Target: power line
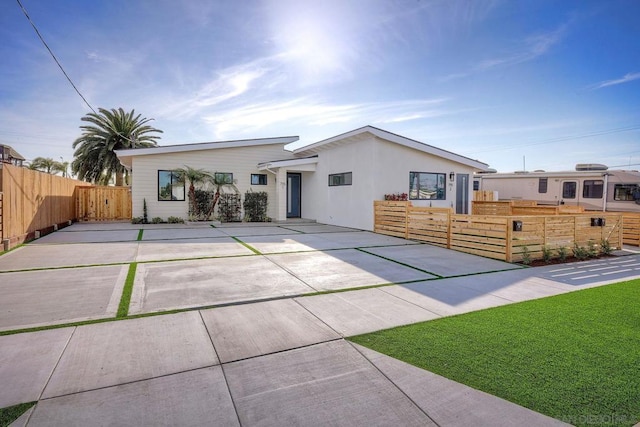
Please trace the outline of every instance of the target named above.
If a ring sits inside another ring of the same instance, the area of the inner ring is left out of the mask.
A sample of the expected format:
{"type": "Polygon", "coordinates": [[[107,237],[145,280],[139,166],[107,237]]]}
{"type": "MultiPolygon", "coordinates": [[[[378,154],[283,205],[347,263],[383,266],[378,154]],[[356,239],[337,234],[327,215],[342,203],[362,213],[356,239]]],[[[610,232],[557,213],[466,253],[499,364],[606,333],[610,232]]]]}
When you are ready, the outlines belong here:
{"type": "Polygon", "coordinates": [[[48,51],[64,75],[73,88],[76,92],[82,99],[87,106],[96,114],[98,114],[93,107],[89,103],[76,86],[73,82],[60,63],[57,58],[48,45],[31,19],[26,10],[20,1],[21,0],[16,0],[24,14],[35,31],[37,35],[48,51]]]}

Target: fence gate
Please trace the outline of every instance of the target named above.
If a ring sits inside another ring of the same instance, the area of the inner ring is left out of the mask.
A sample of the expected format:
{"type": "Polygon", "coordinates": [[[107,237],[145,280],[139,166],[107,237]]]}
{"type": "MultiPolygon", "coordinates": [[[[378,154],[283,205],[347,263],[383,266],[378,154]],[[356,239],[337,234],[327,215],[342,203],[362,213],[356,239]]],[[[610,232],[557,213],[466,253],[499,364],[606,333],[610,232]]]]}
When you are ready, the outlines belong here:
{"type": "Polygon", "coordinates": [[[129,187],[91,186],[93,187],[76,187],[77,215],[79,221],[95,221],[130,220],[132,217],[132,210],[131,191],[129,187]]]}

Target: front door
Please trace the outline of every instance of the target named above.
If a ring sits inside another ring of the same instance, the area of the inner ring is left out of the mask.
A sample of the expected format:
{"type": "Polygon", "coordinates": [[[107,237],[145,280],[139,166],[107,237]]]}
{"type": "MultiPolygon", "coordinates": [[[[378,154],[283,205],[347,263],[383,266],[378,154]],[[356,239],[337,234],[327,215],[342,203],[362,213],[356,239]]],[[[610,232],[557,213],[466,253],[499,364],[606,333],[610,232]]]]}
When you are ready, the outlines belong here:
{"type": "Polygon", "coordinates": [[[468,214],[469,198],[469,174],[457,174],[456,193],[456,214],[468,214]]]}
{"type": "Polygon", "coordinates": [[[287,173],[287,218],[301,218],[301,173],[287,173]]]}
{"type": "Polygon", "coordinates": [[[562,191],[560,204],[577,205],[578,203],[578,181],[562,181],[562,191]]]}

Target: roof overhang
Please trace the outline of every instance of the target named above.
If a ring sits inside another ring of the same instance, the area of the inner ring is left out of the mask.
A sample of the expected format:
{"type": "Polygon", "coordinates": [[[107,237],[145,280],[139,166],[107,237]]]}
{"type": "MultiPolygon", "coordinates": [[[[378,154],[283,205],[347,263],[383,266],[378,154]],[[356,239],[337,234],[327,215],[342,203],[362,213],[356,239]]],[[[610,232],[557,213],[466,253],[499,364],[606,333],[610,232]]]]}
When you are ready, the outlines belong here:
{"type": "Polygon", "coordinates": [[[304,169],[305,171],[314,170],[318,160],[318,156],[314,156],[310,157],[296,159],[282,160],[275,161],[265,162],[258,164],[258,170],[268,170],[282,168],[286,168],[292,170],[300,169],[304,169]]]}
{"type": "Polygon", "coordinates": [[[282,137],[225,141],[185,144],[133,149],[119,150],[115,150],[116,155],[122,164],[130,170],[132,166],[132,161],[134,157],[172,153],[177,153],[206,150],[247,147],[278,144],[283,145],[289,144],[299,140],[299,136],[290,136],[286,137],[282,137]]]}
{"type": "Polygon", "coordinates": [[[361,128],[326,139],[294,150],[294,154],[305,155],[315,154],[319,152],[348,142],[362,136],[367,133],[382,139],[410,148],[436,156],[470,167],[477,170],[487,170],[489,165],[479,161],[475,160],[411,139],[371,126],[366,126],[361,128]]]}

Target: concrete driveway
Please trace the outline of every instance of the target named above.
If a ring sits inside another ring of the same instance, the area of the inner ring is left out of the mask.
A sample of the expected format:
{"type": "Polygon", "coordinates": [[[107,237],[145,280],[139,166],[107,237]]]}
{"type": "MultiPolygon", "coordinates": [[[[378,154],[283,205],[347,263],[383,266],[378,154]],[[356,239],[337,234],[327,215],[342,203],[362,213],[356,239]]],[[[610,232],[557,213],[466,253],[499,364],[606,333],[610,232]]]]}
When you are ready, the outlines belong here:
{"type": "Polygon", "coordinates": [[[565,267],[526,268],[373,233],[313,223],[210,226],[206,224],[169,225],[93,224],[76,224],[0,256],[0,331],[11,331],[43,325],[63,325],[57,329],[0,336],[0,383],[11,385],[0,389],[0,408],[24,402],[39,402],[14,425],[210,425],[214,419],[219,425],[513,425],[556,425],[560,422],[345,341],[343,337],[617,281],[640,276],[640,261],[637,255],[565,267]],[[129,313],[158,315],[83,325],[68,325],[82,320],[115,318],[129,272],[135,267],[129,313]],[[176,308],[186,311],[159,314],[176,308]]]}

